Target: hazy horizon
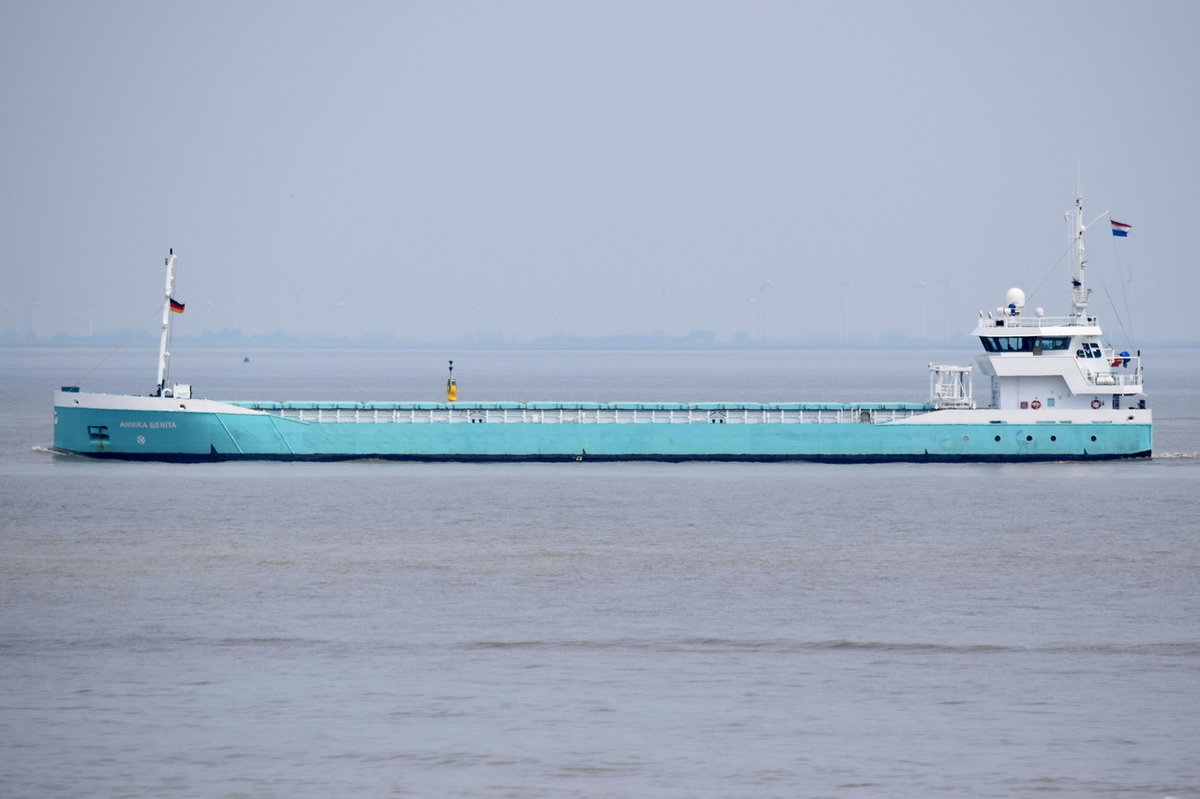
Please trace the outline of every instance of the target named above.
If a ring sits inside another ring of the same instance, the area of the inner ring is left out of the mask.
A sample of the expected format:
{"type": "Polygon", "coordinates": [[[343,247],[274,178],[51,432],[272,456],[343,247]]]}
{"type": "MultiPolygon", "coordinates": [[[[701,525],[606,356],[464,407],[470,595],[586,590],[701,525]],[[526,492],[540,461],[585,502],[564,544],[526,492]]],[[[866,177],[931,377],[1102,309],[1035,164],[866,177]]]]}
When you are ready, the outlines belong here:
{"type": "Polygon", "coordinates": [[[1067,311],[1066,213],[1081,182],[1088,221],[1098,217],[1088,241],[1093,307],[1115,344],[1196,340],[1185,305],[1200,289],[1185,230],[1196,208],[1198,113],[1186,90],[1200,73],[1200,7],[1193,3],[882,3],[325,3],[17,2],[2,5],[5,235],[0,238],[0,331],[36,340],[158,327],[167,249],[178,253],[176,335],[238,329],[247,335],[334,336],[353,341],[375,331],[402,342],[625,336],[679,337],[710,330],[715,341],[827,341],[895,335],[933,343],[965,341],[979,310],[997,307],[1009,286],[1021,286],[1051,316],[1067,311]],[[1134,226],[1127,240],[1109,236],[1106,214],[1134,226]]]}

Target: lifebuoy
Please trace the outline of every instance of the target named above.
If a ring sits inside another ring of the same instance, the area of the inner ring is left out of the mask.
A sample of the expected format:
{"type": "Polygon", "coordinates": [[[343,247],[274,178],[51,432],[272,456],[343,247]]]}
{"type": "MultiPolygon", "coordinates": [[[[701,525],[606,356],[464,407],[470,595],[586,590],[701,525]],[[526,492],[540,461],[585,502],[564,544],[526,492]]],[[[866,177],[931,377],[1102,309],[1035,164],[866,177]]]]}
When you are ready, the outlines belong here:
{"type": "Polygon", "coordinates": [[[1030,403],[1030,407],[1035,410],[1039,409],[1041,406],[1041,402],[1035,399],[1030,403]]]}
{"type": "Polygon", "coordinates": [[[1091,405],[1092,409],[1100,409],[1103,404],[1101,400],[1097,398],[1097,399],[1092,400],[1091,405]]]}

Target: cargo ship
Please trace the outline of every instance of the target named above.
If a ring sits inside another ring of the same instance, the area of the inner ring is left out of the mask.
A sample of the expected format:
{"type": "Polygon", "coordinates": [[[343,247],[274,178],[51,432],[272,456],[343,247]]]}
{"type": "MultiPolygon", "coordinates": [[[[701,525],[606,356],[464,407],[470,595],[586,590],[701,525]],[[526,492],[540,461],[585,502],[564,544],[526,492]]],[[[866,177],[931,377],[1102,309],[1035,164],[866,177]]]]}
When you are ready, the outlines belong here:
{"type": "MultiPolygon", "coordinates": [[[[54,451],[98,458],[168,461],[387,459],[421,461],[643,461],[1000,462],[1096,460],[1151,457],[1153,412],[1147,408],[1140,351],[1120,350],[1106,343],[1097,318],[1088,311],[1083,204],[1078,197],[1067,218],[1074,263],[1069,285],[1070,313],[1060,317],[1046,316],[1041,308],[1027,309],[1025,292],[1011,288],[998,308],[981,312],[972,335],[984,349],[971,366],[929,364],[930,394],[927,402],[773,403],[719,402],[459,402],[451,361],[445,402],[237,401],[196,397],[190,386],[169,380],[172,314],[184,309],[174,298],[175,252],[165,258],[166,276],[156,389],[149,395],[101,394],[66,385],[54,394],[54,451]],[[972,388],[976,369],[987,382],[986,401],[977,402],[972,388]]],[[[1112,221],[1114,232],[1121,236],[1129,226],[1112,221]]]]}

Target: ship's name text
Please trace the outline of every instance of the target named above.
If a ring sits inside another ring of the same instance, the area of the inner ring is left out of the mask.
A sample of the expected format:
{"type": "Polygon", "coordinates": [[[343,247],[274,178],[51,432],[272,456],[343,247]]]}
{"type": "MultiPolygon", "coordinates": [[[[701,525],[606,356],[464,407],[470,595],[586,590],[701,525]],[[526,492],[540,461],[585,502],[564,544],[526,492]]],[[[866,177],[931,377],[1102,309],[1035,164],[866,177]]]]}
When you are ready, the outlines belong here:
{"type": "Polygon", "coordinates": [[[177,428],[177,423],[170,421],[121,421],[119,427],[124,428],[163,429],[164,428],[177,428]]]}

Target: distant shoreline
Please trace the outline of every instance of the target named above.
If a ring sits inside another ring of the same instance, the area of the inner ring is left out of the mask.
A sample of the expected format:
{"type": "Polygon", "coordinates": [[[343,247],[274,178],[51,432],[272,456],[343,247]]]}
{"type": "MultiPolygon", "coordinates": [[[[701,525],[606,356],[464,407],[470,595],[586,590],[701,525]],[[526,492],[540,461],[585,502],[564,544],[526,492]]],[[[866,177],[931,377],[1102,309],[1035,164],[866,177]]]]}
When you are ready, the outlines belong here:
{"type": "MultiPolygon", "coordinates": [[[[432,349],[481,351],[572,350],[663,350],[667,351],[790,350],[890,350],[971,349],[970,336],[944,340],[909,339],[900,335],[844,340],[828,338],[774,340],[728,339],[653,336],[553,337],[526,340],[464,339],[398,341],[382,336],[366,336],[350,340],[333,336],[295,337],[280,334],[266,335],[229,334],[174,337],[175,345],[189,348],[283,350],[301,349],[378,350],[428,350],[432,349]]],[[[145,331],[103,334],[91,337],[59,336],[35,339],[10,333],[0,335],[0,348],[44,348],[67,347],[106,349],[119,347],[157,349],[157,337],[145,331]]],[[[1161,341],[1151,340],[1135,345],[1143,349],[1175,349],[1200,348],[1200,341],[1161,341]]]]}

